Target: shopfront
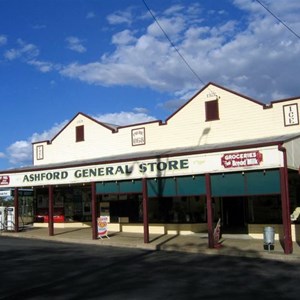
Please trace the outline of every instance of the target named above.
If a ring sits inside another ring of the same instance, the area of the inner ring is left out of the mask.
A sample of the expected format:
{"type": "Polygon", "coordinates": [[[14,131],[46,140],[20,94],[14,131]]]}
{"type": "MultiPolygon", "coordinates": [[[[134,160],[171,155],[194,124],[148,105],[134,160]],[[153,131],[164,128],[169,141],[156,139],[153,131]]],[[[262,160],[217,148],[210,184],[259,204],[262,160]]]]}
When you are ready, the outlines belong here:
{"type": "Polygon", "coordinates": [[[0,189],[13,188],[17,215],[21,214],[19,189],[30,188],[33,192],[33,221],[35,226],[48,226],[50,235],[54,234],[55,228],[61,226],[90,226],[93,240],[97,238],[97,217],[107,216],[109,231],[144,232],[144,242],[149,242],[149,233],[172,233],[177,234],[208,233],[208,245],[212,248],[214,227],[220,219],[222,232],[234,234],[242,233],[261,238],[264,225],[274,225],[287,253],[292,252],[292,227],[290,215],[299,206],[300,184],[298,171],[300,163],[299,153],[300,145],[298,110],[299,99],[290,99],[267,106],[211,83],[164,122],[160,121],[121,127],[115,127],[95,120],[79,112],[51,141],[33,143],[33,166],[0,172],[0,189]],[[210,111],[219,107],[215,115],[210,111]],[[239,111],[239,115],[233,115],[232,111],[239,111]]]}

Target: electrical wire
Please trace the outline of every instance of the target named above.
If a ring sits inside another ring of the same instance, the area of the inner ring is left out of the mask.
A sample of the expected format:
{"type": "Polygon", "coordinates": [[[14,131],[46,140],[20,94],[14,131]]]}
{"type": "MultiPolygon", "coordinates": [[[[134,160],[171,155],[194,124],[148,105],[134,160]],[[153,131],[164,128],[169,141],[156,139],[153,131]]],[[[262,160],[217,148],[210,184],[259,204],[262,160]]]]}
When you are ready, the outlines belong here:
{"type": "Polygon", "coordinates": [[[254,0],[258,3],[269,13],[284,26],[294,35],[299,39],[300,39],[300,36],[292,29],[284,22],[278,17],[268,8],[260,1],[258,0],[254,0]]]}
{"type": "Polygon", "coordinates": [[[161,30],[170,44],[174,49],[186,65],[189,69],[200,82],[204,85],[205,85],[204,81],[203,81],[193,68],[192,68],[188,62],[180,52],[176,46],[172,41],[157,19],[147,4],[145,0],[143,0],[143,2],[145,6],[151,15],[154,20],[161,30]]]}

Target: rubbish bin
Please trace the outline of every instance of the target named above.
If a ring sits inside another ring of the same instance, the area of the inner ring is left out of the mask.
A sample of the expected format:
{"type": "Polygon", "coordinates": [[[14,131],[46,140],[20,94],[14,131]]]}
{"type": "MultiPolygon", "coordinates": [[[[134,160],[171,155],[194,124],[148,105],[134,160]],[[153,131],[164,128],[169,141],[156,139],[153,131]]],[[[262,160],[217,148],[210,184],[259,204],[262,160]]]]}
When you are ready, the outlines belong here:
{"type": "Polygon", "coordinates": [[[267,246],[267,249],[270,251],[272,247],[272,250],[274,250],[274,244],[275,236],[275,232],[273,227],[271,227],[269,226],[264,228],[264,250],[267,246]]]}

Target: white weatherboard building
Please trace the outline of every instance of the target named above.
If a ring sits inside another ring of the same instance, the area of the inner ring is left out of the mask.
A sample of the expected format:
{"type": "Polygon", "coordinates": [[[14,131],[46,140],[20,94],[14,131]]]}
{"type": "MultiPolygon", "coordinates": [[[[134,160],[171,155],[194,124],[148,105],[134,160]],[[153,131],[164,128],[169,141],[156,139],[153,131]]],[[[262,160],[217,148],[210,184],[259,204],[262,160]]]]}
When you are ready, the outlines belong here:
{"type": "Polygon", "coordinates": [[[178,233],[208,232],[209,247],[213,247],[213,228],[220,218],[222,231],[230,233],[246,233],[255,237],[262,237],[264,227],[268,225],[275,227],[276,237],[283,240],[285,254],[292,253],[292,240],[298,240],[300,235],[297,221],[291,222],[290,214],[299,206],[300,184],[299,176],[300,156],[300,135],[299,112],[300,98],[279,100],[266,105],[220,86],[210,83],[165,121],[156,121],[126,126],[119,126],[101,123],[82,113],[78,113],[52,140],[33,143],[33,166],[0,172],[0,185],[2,189],[15,188],[15,209],[19,212],[20,198],[17,191],[21,188],[33,188],[34,196],[32,200],[35,226],[47,225],[51,236],[55,226],[91,226],[93,239],[97,239],[97,217],[108,216],[109,230],[143,232],[145,242],[149,242],[149,232],[164,233],[178,233]]]}

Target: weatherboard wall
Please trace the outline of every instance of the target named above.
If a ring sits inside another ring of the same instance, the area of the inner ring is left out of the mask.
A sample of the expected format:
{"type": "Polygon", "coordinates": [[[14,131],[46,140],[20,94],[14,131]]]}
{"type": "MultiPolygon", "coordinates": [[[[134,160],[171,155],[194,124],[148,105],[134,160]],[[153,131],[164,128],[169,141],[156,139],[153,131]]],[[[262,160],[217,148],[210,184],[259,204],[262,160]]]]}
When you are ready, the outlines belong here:
{"type": "Polygon", "coordinates": [[[166,149],[174,149],[178,147],[186,147],[226,143],[243,140],[263,138],[299,132],[299,123],[286,127],[283,110],[283,106],[294,105],[300,106],[300,99],[295,99],[277,102],[268,107],[226,89],[211,84],[204,89],[167,119],[165,123],[154,122],[124,127],[120,127],[115,131],[102,125],[98,122],[83,114],[79,114],[50,142],[34,143],[34,165],[39,165],[77,161],[100,158],[107,158],[121,154],[137,153],[148,151],[154,151],[166,149]],[[219,109],[219,120],[206,122],[205,107],[205,102],[218,99],[219,109]],[[139,129],[145,130],[145,143],[138,145],[132,145],[132,132],[139,129]],[[84,124],[84,141],[76,142],[75,137],[75,128],[84,124]]]}

